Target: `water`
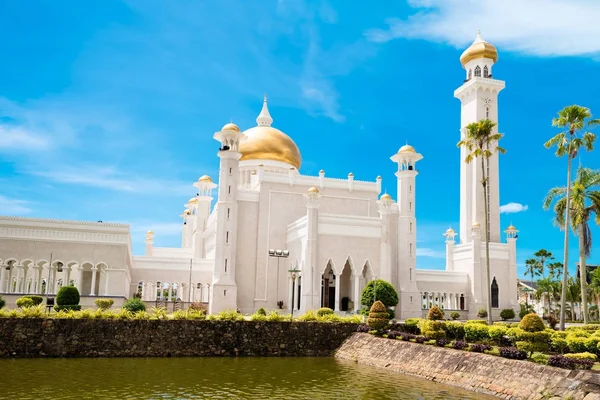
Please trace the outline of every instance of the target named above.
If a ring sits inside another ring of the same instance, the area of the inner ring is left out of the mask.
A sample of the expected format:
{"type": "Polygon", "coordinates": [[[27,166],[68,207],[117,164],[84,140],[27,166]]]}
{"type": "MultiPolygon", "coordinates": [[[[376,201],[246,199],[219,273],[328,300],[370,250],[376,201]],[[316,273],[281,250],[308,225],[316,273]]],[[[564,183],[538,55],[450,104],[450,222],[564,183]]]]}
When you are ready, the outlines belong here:
{"type": "Polygon", "coordinates": [[[482,395],[423,380],[331,358],[106,358],[102,359],[0,359],[0,398],[7,400],[36,400],[43,399],[62,400],[101,399],[105,400],[224,399],[378,399],[443,400],[464,399],[492,399],[482,395]]]}

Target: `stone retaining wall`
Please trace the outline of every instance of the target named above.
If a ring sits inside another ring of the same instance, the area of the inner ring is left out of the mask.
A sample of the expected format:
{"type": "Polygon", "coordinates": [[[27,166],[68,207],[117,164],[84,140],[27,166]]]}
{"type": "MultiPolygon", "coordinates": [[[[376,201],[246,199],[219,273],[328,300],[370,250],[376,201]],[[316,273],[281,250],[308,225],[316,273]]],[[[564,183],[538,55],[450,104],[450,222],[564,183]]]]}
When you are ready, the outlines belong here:
{"type": "Polygon", "coordinates": [[[475,353],[376,337],[365,333],[357,333],[344,342],[334,355],[342,359],[353,360],[358,363],[383,368],[387,370],[407,374],[458,387],[507,399],[543,399],[600,400],[600,374],[589,371],[573,371],[537,364],[527,361],[512,360],[480,353],[475,353]]]}
{"type": "Polygon", "coordinates": [[[152,357],[175,356],[328,356],[356,331],[357,325],[348,323],[276,322],[173,320],[42,319],[0,319],[0,357],[114,357],[127,356],[152,357]]]}

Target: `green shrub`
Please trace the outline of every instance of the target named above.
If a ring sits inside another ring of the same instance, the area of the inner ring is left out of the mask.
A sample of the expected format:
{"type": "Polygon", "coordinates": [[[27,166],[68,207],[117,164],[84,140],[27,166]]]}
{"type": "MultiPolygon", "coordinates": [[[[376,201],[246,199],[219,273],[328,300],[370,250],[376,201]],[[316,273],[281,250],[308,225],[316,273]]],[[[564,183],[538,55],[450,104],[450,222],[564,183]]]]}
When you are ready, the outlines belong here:
{"type": "Polygon", "coordinates": [[[408,318],[407,320],[406,318],[404,325],[407,332],[413,334],[419,334],[420,330],[419,326],[421,319],[419,318],[408,318]]]}
{"type": "Polygon", "coordinates": [[[588,349],[587,343],[587,338],[583,337],[567,335],[566,341],[570,351],[574,353],[579,353],[586,352],[588,349]]]}
{"type": "Polygon", "coordinates": [[[487,326],[488,324],[486,320],[469,320],[464,323],[466,324],[476,324],[485,325],[487,326]]]}
{"type": "Polygon", "coordinates": [[[146,306],[144,302],[138,298],[131,298],[126,301],[123,305],[123,309],[128,311],[134,313],[146,310],[146,306]]]}
{"type": "Polygon", "coordinates": [[[503,309],[500,314],[500,318],[501,317],[503,321],[510,320],[515,318],[515,311],[512,309],[503,309]]]}
{"type": "Polygon", "coordinates": [[[443,319],[444,315],[444,312],[436,305],[434,305],[429,311],[427,317],[428,320],[439,320],[443,319]]]}
{"type": "Polygon", "coordinates": [[[325,315],[329,315],[334,314],[334,310],[330,308],[324,307],[323,307],[317,310],[317,316],[321,317],[325,315]]]}
{"type": "Polygon", "coordinates": [[[80,301],[80,296],[79,292],[76,287],[72,286],[64,286],[60,288],[56,297],[56,304],[60,306],[73,305],[78,305],[80,301]]]}
{"type": "Polygon", "coordinates": [[[422,335],[429,339],[436,339],[434,340],[443,339],[446,337],[446,330],[445,332],[446,323],[442,321],[430,320],[425,320],[420,327],[422,335]]]}
{"type": "Polygon", "coordinates": [[[361,304],[366,306],[370,310],[376,299],[384,304],[385,308],[393,307],[398,304],[398,295],[395,289],[389,282],[379,279],[369,282],[363,290],[361,296],[361,304]]]}
{"type": "Polygon", "coordinates": [[[98,309],[103,310],[107,310],[111,308],[114,303],[114,300],[110,299],[96,299],[94,302],[98,309]]]}
{"type": "Polygon", "coordinates": [[[297,318],[298,321],[303,322],[310,322],[317,321],[317,314],[312,310],[308,310],[306,313],[297,318]]]}
{"type": "Polygon", "coordinates": [[[445,329],[448,337],[450,338],[457,339],[459,340],[464,338],[465,334],[465,330],[464,325],[463,323],[456,321],[448,321],[445,325],[445,329]]]}
{"type": "Polygon", "coordinates": [[[217,314],[217,319],[223,321],[241,321],[245,320],[244,316],[235,310],[223,310],[217,314]]]}
{"type": "Polygon", "coordinates": [[[265,309],[261,307],[257,310],[256,314],[266,316],[267,314],[265,309]]]}
{"type": "Polygon", "coordinates": [[[253,321],[266,321],[267,319],[266,312],[264,315],[260,313],[257,310],[257,312],[251,315],[250,320],[253,321]]]}
{"type": "Polygon", "coordinates": [[[515,343],[518,350],[522,351],[527,352],[530,357],[534,352],[547,352],[549,347],[547,343],[540,342],[518,341],[515,343]]]}
{"type": "Polygon", "coordinates": [[[470,324],[466,323],[464,327],[465,333],[465,339],[469,342],[475,342],[484,340],[489,338],[488,332],[489,328],[487,325],[479,324],[470,324]]]}
{"type": "MultiPolygon", "coordinates": [[[[274,311],[271,311],[267,316],[267,321],[274,322],[280,322],[285,320],[285,317],[281,315],[274,311]]],[[[242,318],[243,320],[243,315],[242,318]]]]}
{"type": "Polygon", "coordinates": [[[585,340],[586,347],[588,352],[598,353],[598,347],[600,343],[600,337],[596,336],[591,336],[585,340]]]}
{"type": "Polygon", "coordinates": [[[42,296],[34,295],[27,295],[22,297],[29,297],[34,302],[34,306],[40,305],[43,301],[44,300],[42,296]]]}
{"type": "Polygon", "coordinates": [[[55,305],[54,308],[54,310],[58,312],[65,311],[80,311],[81,309],[81,305],[55,305]]]}
{"type": "Polygon", "coordinates": [[[196,311],[201,312],[205,315],[207,310],[205,304],[201,302],[194,302],[189,305],[188,310],[196,311]]]}
{"type": "Polygon", "coordinates": [[[21,297],[16,300],[16,305],[20,308],[27,308],[32,307],[34,306],[34,302],[31,298],[27,297],[21,297]]]}
{"type": "Polygon", "coordinates": [[[487,310],[484,308],[480,308],[478,311],[477,316],[480,318],[487,318],[488,314],[487,310]]]}
{"type": "Polygon", "coordinates": [[[375,301],[371,307],[369,314],[369,318],[367,320],[367,324],[371,329],[379,331],[389,325],[389,316],[386,307],[380,300],[375,301]]]}
{"type": "Polygon", "coordinates": [[[488,334],[490,339],[491,339],[498,344],[500,343],[502,339],[507,333],[508,329],[506,326],[498,325],[493,325],[488,328],[488,334]]]}
{"type": "Polygon", "coordinates": [[[535,353],[531,356],[531,360],[535,362],[535,363],[547,365],[548,363],[548,355],[547,355],[540,353],[535,353]]]}
{"type": "Polygon", "coordinates": [[[581,353],[573,353],[565,354],[564,356],[568,358],[577,359],[586,359],[594,361],[597,361],[598,359],[597,355],[589,352],[585,352],[581,353]]]}
{"type": "Polygon", "coordinates": [[[450,317],[453,319],[451,320],[456,320],[460,318],[460,313],[459,313],[455,311],[451,312],[450,317]]]}
{"type": "Polygon", "coordinates": [[[538,315],[531,313],[524,316],[519,325],[519,328],[529,332],[535,332],[542,331],[546,329],[546,327],[542,319],[538,315]]]}
{"type": "Polygon", "coordinates": [[[5,306],[6,302],[5,301],[2,297],[1,295],[0,297],[0,309],[1,309],[5,306]]]}

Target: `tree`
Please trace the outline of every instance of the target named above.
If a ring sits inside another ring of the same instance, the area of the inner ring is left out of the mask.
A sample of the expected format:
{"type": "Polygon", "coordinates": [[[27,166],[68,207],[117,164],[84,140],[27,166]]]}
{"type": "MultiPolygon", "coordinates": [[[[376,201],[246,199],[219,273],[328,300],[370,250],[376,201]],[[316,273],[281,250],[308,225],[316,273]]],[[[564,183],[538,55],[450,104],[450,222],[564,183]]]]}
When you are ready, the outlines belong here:
{"type": "MultiPolygon", "coordinates": [[[[596,119],[592,119],[592,115],[590,109],[576,105],[572,105],[564,108],[558,112],[558,116],[552,120],[552,125],[559,128],[567,128],[543,144],[547,149],[556,146],[556,156],[561,157],[567,155],[567,183],[566,194],[565,215],[564,219],[568,221],[570,218],[570,203],[572,160],[576,155],[579,149],[583,146],[589,151],[593,149],[593,144],[597,136],[586,130],[590,127],[600,124],[600,120],[596,119]]],[[[565,312],[567,281],[569,233],[568,226],[565,226],[564,245],[564,254],[560,319],[560,330],[565,330],[565,312]]]]}
{"type": "Polygon", "coordinates": [[[489,159],[496,153],[500,153],[504,154],[506,150],[496,145],[503,136],[495,131],[496,124],[487,118],[467,125],[466,129],[466,133],[462,140],[456,145],[467,149],[468,153],[465,159],[465,163],[470,163],[475,159],[479,159],[481,166],[481,182],[483,189],[485,232],[486,270],[487,296],[487,312],[488,324],[492,326],[491,291],[491,277],[489,247],[490,236],[489,232],[488,197],[488,182],[489,178],[487,174],[489,163],[489,159]]]}
{"type": "Polygon", "coordinates": [[[569,276],[567,283],[567,299],[570,303],[571,315],[571,320],[576,320],[575,315],[575,310],[574,303],[580,301],[581,299],[580,284],[576,280],[569,276]]]}
{"type": "Polygon", "coordinates": [[[554,260],[553,254],[549,251],[545,249],[540,249],[534,253],[534,255],[540,266],[542,278],[545,279],[545,269],[546,265],[545,263],[550,260],[554,260]]]}
{"type": "Polygon", "coordinates": [[[557,198],[554,208],[555,214],[555,224],[564,229],[566,224],[565,210],[567,206],[567,200],[570,200],[570,222],[572,230],[577,234],[579,241],[579,268],[581,291],[582,304],[584,323],[588,323],[587,275],[586,260],[590,255],[592,243],[592,235],[589,224],[590,219],[595,215],[596,222],[600,225],[600,171],[596,171],[588,168],[579,167],[575,179],[572,183],[572,189],[570,192],[570,199],[566,198],[567,188],[561,187],[551,188],[543,204],[547,207],[557,198]]]}
{"type": "Polygon", "coordinates": [[[563,268],[563,264],[562,263],[557,261],[558,262],[549,263],[548,266],[549,274],[549,278],[556,279],[560,280],[562,275],[563,268]]]}
{"type": "Polygon", "coordinates": [[[396,306],[398,303],[398,294],[392,285],[385,280],[377,279],[369,282],[363,290],[361,297],[361,304],[367,306],[368,311],[376,300],[380,301],[388,308],[396,306]]]}
{"type": "Polygon", "coordinates": [[[525,261],[526,268],[525,275],[530,275],[532,280],[532,283],[535,283],[535,278],[536,276],[540,276],[540,272],[539,263],[536,259],[530,258],[525,261]]]}

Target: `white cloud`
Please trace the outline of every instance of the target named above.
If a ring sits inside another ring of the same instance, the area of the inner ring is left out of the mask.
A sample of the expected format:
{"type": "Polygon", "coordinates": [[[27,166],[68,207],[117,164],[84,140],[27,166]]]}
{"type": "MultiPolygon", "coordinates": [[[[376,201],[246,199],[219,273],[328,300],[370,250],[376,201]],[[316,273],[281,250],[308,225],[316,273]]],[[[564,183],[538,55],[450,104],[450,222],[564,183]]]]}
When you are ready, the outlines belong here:
{"type": "Polygon", "coordinates": [[[507,204],[500,206],[500,212],[503,213],[516,213],[526,211],[528,208],[528,206],[517,203],[512,202],[507,204]]]}
{"type": "Polygon", "coordinates": [[[29,214],[32,210],[27,206],[28,202],[21,200],[10,198],[0,195],[0,214],[5,215],[20,215],[29,214]]]}
{"type": "Polygon", "coordinates": [[[12,151],[17,150],[23,150],[30,151],[47,149],[50,145],[50,141],[46,138],[27,131],[19,127],[13,127],[0,125],[0,150],[8,150],[12,151]]]}
{"type": "Polygon", "coordinates": [[[417,256],[423,257],[438,258],[445,259],[446,255],[444,251],[423,247],[417,247],[416,252],[417,256]]]}
{"type": "Polygon", "coordinates": [[[593,55],[600,53],[600,26],[597,22],[600,18],[600,2],[585,0],[504,0],[500,1],[484,0],[410,0],[409,3],[417,12],[404,20],[394,19],[388,20],[388,29],[371,29],[364,33],[372,42],[385,42],[397,38],[414,38],[446,43],[461,48],[473,41],[477,30],[481,29],[483,37],[497,46],[501,50],[515,51],[538,56],[560,56],[593,55]]]}

